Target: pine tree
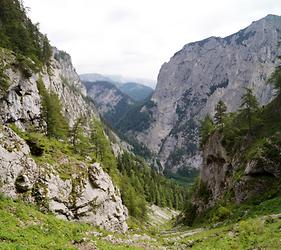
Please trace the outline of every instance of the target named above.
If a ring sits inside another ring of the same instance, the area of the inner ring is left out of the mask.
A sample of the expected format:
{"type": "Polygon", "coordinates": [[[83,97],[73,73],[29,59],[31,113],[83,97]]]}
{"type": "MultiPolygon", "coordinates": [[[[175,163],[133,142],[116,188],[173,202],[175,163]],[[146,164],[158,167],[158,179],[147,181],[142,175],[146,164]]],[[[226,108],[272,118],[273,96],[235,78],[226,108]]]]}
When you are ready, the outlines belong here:
{"type": "Polygon", "coordinates": [[[79,117],[73,126],[70,132],[71,141],[72,147],[73,145],[74,152],[78,153],[85,156],[90,154],[93,148],[93,147],[90,142],[90,140],[88,136],[85,132],[85,130],[84,126],[87,121],[88,120],[84,117],[79,117]]]}
{"type": "Polygon", "coordinates": [[[47,132],[48,136],[57,138],[58,139],[64,139],[67,137],[69,130],[68,124],[65,118],[62,113],[62,107],[60,101],[56,93],[51,92],[48,96],[45,97],[45,105],[46,103],[45,110],[45,117],[47,125],[47,132]]]}
{"type": "Polygon", "coordinates": [[[216,112],[214,116],[214,120],[215,124],[223,126],[223,119],[225,118],[226,114],[227,108],[225,104],[221,99],[216,106],[215,108],[215,112],[216,112]]]}
{"type": "Polygon", "coordinates": [[[49,61],[52,55],[52,49],[50,45],[49,41],[46,35],[44,35],[42,41],[43,39],[42,54],[41,58],[44,63],[48,65],[49,63],[49,61]]]}
{"type": "Polygon", "coordinates": [[[58,139],[65,139],[68,135],[69,130],[68,123],[65,117],[63,116],[62,111],[62,106],[58,97],[54,92],[49,93],[46,89],[42,79],[37,80],[37,87],[41,96],[42,104],[42,114],[47,126],[46,131],[47,129],[47,135],[58,139]]]}
{"type": "Polygon", "coordinates": [[[204,119],[201,121],[200,132],[200,148],[202,148],[206,142],[214,128],[214,123],[210,115],[206,115],[204,119]]]}
{"type": "Polygon", "coordinates": [[[31,59],[35,62],[38,67],[44,64],[48,64],[51,54],[51,47],[47,38],[40,33],[38,26],[33,24],[26,14],[26,11],[21,1],[17,0],[0,0],[0,47],[6,48],[11,50],[16,53],[17,57],[20,56],[18,55],[27,57],[31,59]]]}
{"type": "Polygon", "coordinates": [[[248,123],[248,127],[250,134],[252,130],[252,124],[254,117],[254,115],[258,109],[258,103],[257,99],[253,94],[252,89],[248,88],[245,88],[246,92],[243,94],[242,98],[242,102],[240,106],[241,109],[242,107],[242,112],[244,112],[248,123]]]}

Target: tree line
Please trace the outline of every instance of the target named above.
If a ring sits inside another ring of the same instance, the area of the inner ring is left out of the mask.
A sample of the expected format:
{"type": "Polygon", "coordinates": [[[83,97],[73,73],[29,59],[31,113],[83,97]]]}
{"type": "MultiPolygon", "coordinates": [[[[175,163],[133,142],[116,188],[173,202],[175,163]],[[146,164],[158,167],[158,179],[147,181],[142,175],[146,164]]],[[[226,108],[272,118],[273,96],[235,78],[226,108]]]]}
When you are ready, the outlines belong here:
{"type": "Polygon", "coordinates": [[[46,135],[51,138],[62,140],[69,145],[73,153],[80,156],[84,159],[88,157],[93,162],[101,162],[104,170],[108,172],[113,179],[116,185],[120,187],[122,200],[127,207],[131,216],[140,219],[146,219],[149,204],[155,204],[162,207],[168,207],[176,209],[182,209],[184,203],[186,192],[185,188],[166,178],[160,175],[149,166],[145,162],[142,158],[128,152],[124,152],[117,159],[113,153],[111,143],[106,133],[102,122],[96,119],[92,119],[82,116],[78,118],[72,128],[69,128],[67,119],[63,116],[62,106],[58,97],[54,92],[48,92],[45,87],[41,78],[37,83],[42,102],[42,117],[45,122],[46,128],[46,135]]]}

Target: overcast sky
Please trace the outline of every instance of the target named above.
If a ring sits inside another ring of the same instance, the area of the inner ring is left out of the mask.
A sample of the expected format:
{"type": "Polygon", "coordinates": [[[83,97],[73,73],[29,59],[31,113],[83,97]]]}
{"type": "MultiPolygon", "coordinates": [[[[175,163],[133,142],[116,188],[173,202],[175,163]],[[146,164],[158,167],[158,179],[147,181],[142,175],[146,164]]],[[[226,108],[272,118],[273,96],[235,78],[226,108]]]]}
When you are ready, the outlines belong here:
{"type": "Polygon", "coordinates": [[[161,65],[171,57],[187,43],[203,39],[210,36],[227,36],[247,26],[253,21],[257,20],[269,14],[281,15],[281,0],[164,0],[24,0],[25,6],[30,7],[29,15],[34,22],[39,22],[41,31],[47,34],[52,44],[62,50],[66,51],[71,54],[74,65],[79,73],[86,73],[119,74],[125,76],[147,78],[156,80],[161,65]]]}

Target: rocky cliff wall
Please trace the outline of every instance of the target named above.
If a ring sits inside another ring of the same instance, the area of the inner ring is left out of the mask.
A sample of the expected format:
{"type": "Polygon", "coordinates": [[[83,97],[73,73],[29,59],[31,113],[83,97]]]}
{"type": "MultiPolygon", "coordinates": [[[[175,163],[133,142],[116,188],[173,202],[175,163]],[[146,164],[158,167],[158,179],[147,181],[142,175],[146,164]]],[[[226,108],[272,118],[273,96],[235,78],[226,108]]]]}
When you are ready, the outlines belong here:
{"type": "Polygon", "coordinates": [[[99,163],[91,164],[86,160],[82,161],[75,160],[65,154],[59,153],[60,157],[56,161],[45,159],[36,163],[31,156],[29,146],[7,126],[14,123],[18,128],[27,131],[44,131],[44,121],[42,115],[42,100],[38,88],[38,81],[42,82],[47,90],[58,95],[62,105],[62,111],[71,128],[79,117],[84,116],[88,118],[100,119],[92,101],[86,98],[86,90],[82,84],[72,64],[70,56],[66,53],[53,48],[53,53],[49,64],[40,69],[28,58],[19,59],[15,53],[6,49],[0,49],[0,66],[1,71],[0,106],[0,191],[9,197],[21,199],[39,204],[41,208],[52,212],[65,219],[82,221],[114,231],[127,231],[126,219],[128,215],[126,207],[122,203],[119,190],[113,184],[109,175],[105,173],[99,163]]]}
{"type": "Polygon", "coordinates": [[[197,207],[199,212],[203,211],[207,208],[212,207],[222,202],[226,203],[231,202],[238,204],[248,201],[261,201],[269,198],[277,192],[280,181],[281,174],[279,161],[281,149],[279,139],[276,142],[276,138],[279,138],[279,133],[269,138],[265,139],[266,143],[257,147],[251,144],[247,137],[244,138],[244,142],[240,149],[232,153],[228,152],[223,145],[223,136],[221,132],[217,131],[209,137],[208,141],[204,147],[203,154],[203,162],[198,186],[193,196],[193,203],[197,207]],[[258,151],[250,157],[244,155],[249,155],[249,144],[253,150],[258,151]],[[245,148],[246,144],[248,149],[246,154],[245,148]],[[270,154],[266,151],[270,147],[270,154]]]}
{"type": "MultiPolygon", "coordinates": [[[[66,53],[53,48],[53,54],[48,67],[45,67],[39,71],[35,71],[27,66],[28,76],[24,75],[21,68],[14,53],[5,49],[1,49],[1,64],[3,67],[3,74],[8,85],[5,91],[0,92],[0,118],[3,124],[14,123],[19,127],[26,129],[30,126],[40,127],[42,120],[42,113],[41,100],[37,85],[37,81],[41,78],[47,90],[53,91],[58,95],[61,101],[63,112],[69,122],[69,125],[72,126],[77,118],[81,116],[93,116],[98,117],[97,113],[93,104],[86,102],[86,91],[72,65],[70,56],[66,53]]],[[[29,58],[24,59],[30,63],[32,63],[29,58]]]]}
{"type": "Polygon", "coordinates": [[[252,88],[260,103],[264,104],[270,101],[273,93],[271,87],[265,84],[277,63],[277,58],[281,52],[278,43],[281,37],[281,16],[268,15],[264,18],[251,24],[246,28],[234,34],[224,38],[214,37],[185,45],[182,50],[175,54],[168,63],[164,63],[159,72],[157,86],[151,100],[155,105],[148,110],[145,106],[141,112],[152,114],[149,126],[142,131],[128,131],[145,145],[157,156],[164,167],[177,169],[182,166],[188,166],[199,167],[201,163],[201,158],[198,152],[198,121],[208,113],[213,114],[215,105],[221,99],[226,103],[229,111],[236,111],[240,104],[243,92],[245,87],[252,88]]]}

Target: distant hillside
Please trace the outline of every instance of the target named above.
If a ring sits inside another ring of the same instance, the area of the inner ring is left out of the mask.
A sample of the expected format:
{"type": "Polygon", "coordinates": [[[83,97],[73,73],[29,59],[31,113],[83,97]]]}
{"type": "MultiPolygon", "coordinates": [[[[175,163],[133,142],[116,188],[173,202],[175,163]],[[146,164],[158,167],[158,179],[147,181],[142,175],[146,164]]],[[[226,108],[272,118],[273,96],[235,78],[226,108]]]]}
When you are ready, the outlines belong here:
{"type": "Polygon", "coordinates": [[[115,83],[115,79],[114,81],[112,78],[99,74],[95,73],[91,73],[89,74],[83,74],[79,75],[79,76],[81,80],[81,81],[88,82],[107,81],[105,82],[115,83]]]}
{"type": "Polygon", "coordinates": [[[117,75],[104,75],[95,73],[92,73],[88,74],[84,74],[80,75],[80,79],[85,82],[108,82],[113,84],[118,88],[124,93],[129,96],[136,101],[142,101],[149,97],[153,92],[153,88],[155,87],[155,83],[154,81],[149,79],[135,78],[129,78],[117,75]]]}
{"type": "Polygon", "coordinates": [[[105,81],[99,81],[95,82],[83,82],[83,83],[87,90],[87,94],[95,103],[98,110],[101,115],[112,127],[116,127],[116,125],[119,121],[121,117],[125,114],[135,105],[135,101],[125,94],[118,89],[113,83],[105,81]]]}
{"type": "Polygon", "coordinates": [[[153,89],[151,88],[138,83],[130,82],[129,82],[120,86],[119,88],[122,92],[126,94],[136,101],[142,101],[149,97],[153,92],[153,89]]]}

